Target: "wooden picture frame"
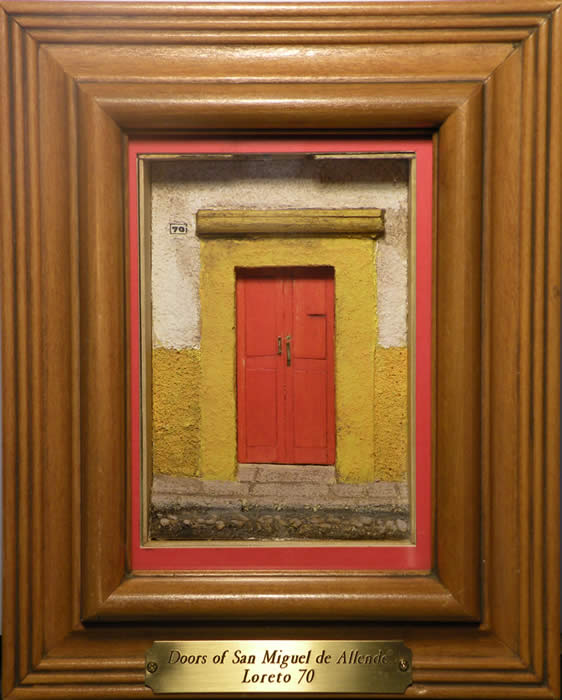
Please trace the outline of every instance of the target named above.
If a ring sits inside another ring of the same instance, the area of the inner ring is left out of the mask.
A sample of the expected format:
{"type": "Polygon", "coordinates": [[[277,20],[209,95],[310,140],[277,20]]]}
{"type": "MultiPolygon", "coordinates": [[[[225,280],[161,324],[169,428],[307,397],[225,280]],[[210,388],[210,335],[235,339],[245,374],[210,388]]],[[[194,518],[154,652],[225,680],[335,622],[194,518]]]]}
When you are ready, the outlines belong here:
{"type": "Polygon", "coordinates": [[[153,4],[20,2],[0,1],[1,268],[4,453],[4,546],[3,696],[9,698],[150,697],[144,685],[144,654],[155,639],[272,638],[403,639],[413,652],[413,697],[556,698],[559,690],[558,466],[560,343],[561,10],[558,0],[505,1],[489,3],[273,4],[153,4]],[[128,565],[128,391],[126,241],[126,148],[128,136],[346,135],[434,133],[435,150],[433,491],[434,569],[430,575],[234,571],[181,574],[130,572],[128,565]]]}

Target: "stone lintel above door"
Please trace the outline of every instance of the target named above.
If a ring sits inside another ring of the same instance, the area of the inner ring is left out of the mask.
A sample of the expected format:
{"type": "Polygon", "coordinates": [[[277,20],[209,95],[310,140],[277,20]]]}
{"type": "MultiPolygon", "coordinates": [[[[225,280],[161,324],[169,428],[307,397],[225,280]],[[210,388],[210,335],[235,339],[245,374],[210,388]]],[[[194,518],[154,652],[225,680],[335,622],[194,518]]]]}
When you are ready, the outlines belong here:
{"type": "Polygon", "coordinates": [[[384,234],[384,210],[373,208],[355,208],[333,209],[324,208],[286,209],[202,209],[197,212],[196,221],[196,234],[201,237],[217,237],[274,236],[356,236],[378,238],[384,234]]]}

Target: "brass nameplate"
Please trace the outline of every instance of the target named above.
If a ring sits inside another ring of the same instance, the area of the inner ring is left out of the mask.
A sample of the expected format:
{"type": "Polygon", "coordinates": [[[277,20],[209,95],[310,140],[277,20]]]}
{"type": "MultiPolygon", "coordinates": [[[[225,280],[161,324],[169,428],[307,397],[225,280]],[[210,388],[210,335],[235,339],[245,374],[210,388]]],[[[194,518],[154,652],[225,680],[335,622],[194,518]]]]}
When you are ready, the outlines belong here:
{"type": "Polygon", "coordinates": [[[156,641],[146,655],[145,682],[155,693],[344,693],[404,693],[412,681],[412,652],[400,641],[321,641],[268,640],[228,641],[156,641]]]}

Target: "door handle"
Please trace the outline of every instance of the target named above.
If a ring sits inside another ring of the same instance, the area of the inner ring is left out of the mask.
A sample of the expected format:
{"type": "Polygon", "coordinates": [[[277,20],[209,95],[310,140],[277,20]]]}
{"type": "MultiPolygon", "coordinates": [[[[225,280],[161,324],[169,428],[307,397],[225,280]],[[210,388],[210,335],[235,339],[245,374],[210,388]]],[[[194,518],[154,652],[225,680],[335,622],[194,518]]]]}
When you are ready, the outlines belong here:
{"type": "Polygon", "coordinates": [[[287,362],[287,366],[291,366],[291,336],[287,334],[286,338],[286,342],[287,362]]]}
{"type": "Polygon", "coordinates": [[[277,354],[280,355],[282,354],[282,340],[281,336],[278,336],[277,339],[277,348],[278,346],[277,354]]]}

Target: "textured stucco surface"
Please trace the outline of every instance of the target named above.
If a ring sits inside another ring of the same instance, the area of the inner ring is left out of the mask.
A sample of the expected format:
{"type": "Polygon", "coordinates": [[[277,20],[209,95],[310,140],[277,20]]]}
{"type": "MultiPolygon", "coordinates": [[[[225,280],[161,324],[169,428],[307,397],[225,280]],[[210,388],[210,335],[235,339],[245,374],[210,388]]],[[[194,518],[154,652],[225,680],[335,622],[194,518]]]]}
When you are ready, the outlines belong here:
{"type": "Polygon", "coordinates": [[[385,347],[406,345],[407,301],[407,229],[408,207],[408,165],[402,160],[333,160],[317,161],[304,157],[264,158],[227,161],[198,161],[155,163],[152,167],[152,267],[153,343],[155,347],[198,348],[200,343],[199,275],[200,271],[199,240],[195,234],[195,216],[199,209],[226,208],[374,207],[385,209],[385,237],[379,240],[373,262],[383,283],[379,288],[380,341],[385,347]],[[187,222],[189,234],[180,236],[169,235],[170,222],[187,222]]]}
{"type": "Polygon", "coordinates": [[[198,476],[200,456],[200,351],[191,349],[181,349],[154,348],[152,355],[153,404],[152,442],[153,446],[153,468],[154,472],[187,476],[198,476]]]}
{"type": "Polygon", "coordinates": [[[377,240],[376,253],[377,298],[378,328],[378,344],[383,347],[407,347],[408,337],[407,331],[408,321],[408,212],[407,203],[401,202],[399,207],[387,218],[385,236],[377,240]]]}
{"type": "Polygon", "coordinates": [[[153,471],[225,481],[236,477],[236,419],[234,266],[332,265],[336,272],[336,382],[337,467],[338,480],[354,483],[376,479],[404,479],[407,467],[407,401],[400,396],[407,396],[408,166],[404,161],[343,160],[317,161],[301,157],[251,159],[253,160],[171,162],[153,165],[151,260],[153,355],[153,471]],[[350,239],[259,240],[199,241],[195,234],[195,214],[201,208],[238,208],[242,207],[270,208],[303,207],[376,207],[386,209],[385,236],[377,241],[350,239]],[[174,236],[169,234],[169,222],[187,222],[188,235],[174,236]],[[403,350],[391,354],[401,366],[392,367],[385,350],[403,350]]]}
{"type": "Polygon", "coordinates": [[[375,464],[375,478],[386,481],[397,481],[406,480],[408,464],[408,349],[399,347],[391,348],[377,347],[375,355],[375,397],[374,408],[375,464]]]}
{"type": "Polygon", "coordinates": [[[374,403],[374,372],[373,355],[376,338],[375,278],[372,265],[373,241],[369,239],[319,239],[301,240],[296,239],[204,241],[201,246],[201,306],[202,310],[201,375],[201,475],[206,478],[226,480],[236,478],[236,375],[235,308],[232,302],[235,296],[235,268],[277,266],[332,265],[335,271],[335,367],[336,403],[336,469],[339,480],[351,482],[374,479],[372,407],[374,403]]]}

